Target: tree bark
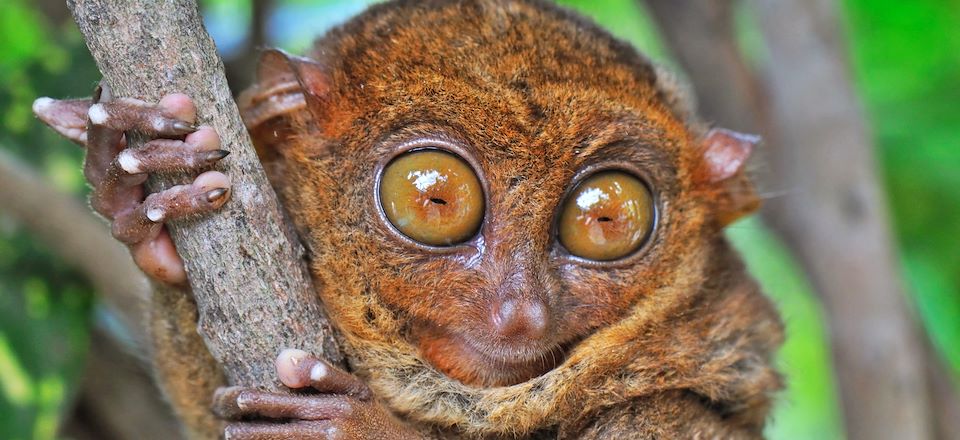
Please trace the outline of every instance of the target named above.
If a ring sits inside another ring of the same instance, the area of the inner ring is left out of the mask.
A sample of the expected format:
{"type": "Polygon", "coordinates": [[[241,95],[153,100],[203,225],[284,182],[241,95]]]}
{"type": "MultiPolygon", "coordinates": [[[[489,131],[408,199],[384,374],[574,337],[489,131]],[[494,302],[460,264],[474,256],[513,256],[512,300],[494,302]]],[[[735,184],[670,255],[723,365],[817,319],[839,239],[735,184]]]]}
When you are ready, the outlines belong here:
{"type": "Polygon", "coordinates": [[[926,380],[924,338],[915,320],[902,283],[888,223],[886,204],[876,175],[872,141],[851,82],[837,18],[838,4],[830,0],[752,1],[771,54],[767,70],[772,112],[780,137],[770,156],[771,176],[777,176],[777,186],[789,192],[787,196],[769,201],[766,216],[801,258],[824,301],[830,320],[833,356],[836,363],[847,430],[851,439],[904,438],[932,438],[933,415],[926,380]]]}
{"type": "Polygon", "coordinates": [[[848,435],[852,438],[931,438],[934,417],[940,438],[957,430],[958,419],[956,394],[942,374],[936,354],[924,349],[928,344],[916,323],[900,279],[887,220],[886,208],[874,168],[873,147],[850,80],[840,38],[836,4],[827,0],[753,1],[770,54],[763,82],[751,74],[740,52],[727,49],[736,46],[733,30],[732,1],[683,0],[683,6],[669,0],[647,0],[674,51],[693,80],[702,103],[702,114],[709,120],[733,127],[754,127],[764,133],[766,149],[760,165],[769,167],[761,182],[768,189],[784,194],[767,201],[763,214],[798,255],[825,305],[848,435]],[[925,361],[931,376],[924,375],[925,361]],[[941,385],[928,388],[927,381],[941,385]]]}
{"type": "Polygon", "coordinates": [[[742,59],[738,45],[734,39],[733,2],[726,0],[647,0],[646,4],[659,25],[659,30],[671,52],[695,86],[699,113],[713,122],[717,122],[726,128],[749,133],[758,133],[770,121],[763,119],[765,102],[762,89],[750,67],[742,59]],[[730,111],[731,107],[740,111],[730,111]]]}
{"type": "MultiPolygon", "coordinates": [[[[229,382],[234,385],[277,387],[272,360],[283,347],[301,348],[338,363],[343,361],[303,261],[304,250],[286,223],[275,193],[268,182],[232,98],[213,42],[205,30],[195,0],[171,0],[160,2],[143,2],[131,0],[68,0],[68,5],[106,82],[115,96],[134,97],[153,103],[168,93],[183,92],[192,97],[198,108],[199,122],[214,127],[221,136],[223,148],[233,153],[217,166],[233,180],[232,197],[221,211],[198,220],[175,222],[168,226],[186,267],[199,312],[199,331],[214,358],[221,364],[229,382]]],[[[188,182],[191,176],[178,175],[151,179],[148,188],[155,191],[173,184],[188,182]]],[[[133,149],[142,143],[143,137],[129,136],[133,149]]]]}

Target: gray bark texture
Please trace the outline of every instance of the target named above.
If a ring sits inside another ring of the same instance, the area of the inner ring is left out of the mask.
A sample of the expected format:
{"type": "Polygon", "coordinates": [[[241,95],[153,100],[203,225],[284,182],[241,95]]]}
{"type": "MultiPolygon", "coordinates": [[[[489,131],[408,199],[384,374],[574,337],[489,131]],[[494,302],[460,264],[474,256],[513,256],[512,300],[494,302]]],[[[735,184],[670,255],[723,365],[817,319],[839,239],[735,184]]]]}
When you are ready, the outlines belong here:
{"type": "MultiPolygon", "coordinates": [[[[199,123],[213,126],[221,136],[223,148],[233,153],[216,167],[232,179],[232,199],[218,212],[205,218],[172,223],[169,228],[186,267],[199,312],[199,332],[213,357],[220,363],[231,385],[276,387],[273,359],[283,347],[301,348],[337,363],[343,362],[302,258],[305,253],[285,219],[275,194],[266,177],[233,100],[214,43],[205,30],[195,0],[140,1],[128,0],[68,0],[68,5],[113,96],[132,97],[154,103],[167,93],[182,92],[192,97],[198,109],[199,123]]],[[[153,191],[190,181],[191,176],[178,175],[151,179],[147,187],[153,191]]],[[[142,137],[127,134],[133,149],[142,144],[142,137]]]]}
{"type": "Polygon", "coordinates": [[[839,5],[831,0],[752,1],[771,54],[767,68],[772,114],[779,137],[770,157],[771,176],[777,176],[776,189],[787,191],[786,196],[768,202],[767,217],[805,264],[828,312],[831,341],[847,429],[851,439],[932,439],[933,416],[925,375],[924,337],[916,323],[902,283],[888,223],[886,203],[876,175],[872,141],[851,81],[837,14],[839,5]]]}
{"type": "Polygon", "coordinates": [[[825,305],[847,434],[851,439],[956,438],[960,415],[955,391],[915,319],[900,277],[881,188],[876,175],[873,146],[850,76],[842,43],[837,2],[829,0],[754,0],[746,2],[759,21],[769,55],[761,78],[751,72],[736,45],[733,29],[733,0],[647,0],[674,54],[689,73],[707,119],[732,128],[761,131],[766,141],[758,166],[769,168],[760,174],[762,185],[780,195],[765,202],[764,217],[798,255],[825,305]]]}

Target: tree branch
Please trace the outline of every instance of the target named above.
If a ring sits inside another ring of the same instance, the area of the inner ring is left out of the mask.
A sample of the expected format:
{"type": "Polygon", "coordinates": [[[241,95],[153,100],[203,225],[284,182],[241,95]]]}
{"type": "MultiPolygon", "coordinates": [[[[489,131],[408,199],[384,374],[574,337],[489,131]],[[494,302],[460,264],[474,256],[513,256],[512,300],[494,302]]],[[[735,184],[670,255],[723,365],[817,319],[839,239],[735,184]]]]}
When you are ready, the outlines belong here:
{"type": "Polygon", "coordinates": [[[248,37],[244,42],[243,47],[235,57],[224,60],[226,77],[233,92],[237,95],[246,87],[250,86],[255,79],[256,70],[258,59],[257,50],[267,45],[267,26],[274,4],[273,0],[253,0],[252,4],[250,28],[248,37]]]}
{"type": "Polygon", "coordinates": [[[95,327],[91,334],[92,341],[88,360],[76,405],[63,429],[70,437],[77,437],[76,433],[86,431],[96,431],[84,437],[105,440],[115,439],[176,440],[183,438],[177,421],[152,378],[150,372],[144,363],[133,357],[104,330],[95,327]]]}
{"type": "Polygon", "coordinates": [[[769,165],[777,187],[791,190],[788,196],[769,201],[766,216],[802,259],[829,312],[832,346],[848,433],[853,439],[898,438],[931,438],[933,417],[925,376],[924,338],[915,320],[903,286],[888,225],[886,202],[876,176],[872,142],[849,76],[847,61],[840,41],[837,4],[831,1],[788,0],[776,2],[752,2],[771,53],[767,67],[772,113],[780,139],[772,145],[769,165]]]}
{"type": "MultiPolygon", "coordinates": [[[[302,259],[304,251],[285,221],[280,206],[259,162],[227,86],[222,65],[193,0],[170,0],[162,2],[143,2],[131,0],[69,0],[68,4],[106,81],[116,96],[136,97],[153,103],[168,93],[183,92],[194,98],[201,123],[213,126],[221,136],[223,147],[233,153],[219,166],[233,181],[233,198],[217,214],[198,220],[170,224],[172,236],[185,263],[199,313],[199,331],[214,358],[222,365],[230,384],[259,386],[275,384],[272,361],[281,347],[301,348],[339,363],[341,357],[302,259]]],[[[188,181],[188,175],[151,179],[150,190],[188,181]]],[[[129,135],[134,148],[144,139],[129,135]]]]}
{"type": "Polygon", "coordinates": [[[741,57],[738,45],[734,39],[733,4],[730,0],[713,1],[697,0],[647,0],[646,4],[657,22],[665,43],[696,87],[698,110],[701,115],[730,129],[746,132],[759,132],[769,121],[760,118],[765,116],[763,91],[754,74],[741,57]],[[731,108],[740,110],[731,113],[731,108]]]}
{"type": "Polygon", "coordinates": [[[51,186],[40,176],[0,146],[0,206],[4,206],[4,212],[11,216],[52,249],[69,264],[77,268],[86,275],[107,306],[117,314],[133,338],[141,346],[147,340],[142,323],[149,286],[143,274],[134,264],[127,250],[111,236],[104,222],[95,216],[89,208],[71,196],[51,186]]]}
{"type": "Polygon", "coordinates": [[[957,430],[959,414],[955,391],[942,376],[937,355],[923,348],[928,345],[914,320],[900,279],[886,217],[886,208],[873,166],[872,145],[850,81],[837,30],[836,5],[828,1],[810,2],[805,0],[753,1],[770,51],[766,82],[760,82],[748,69],[737,47],[733,32],[732,1],[682,0],[647,0],[671,46],[695,83],[705,118],[730,126],[760,129],[766,139],[766,153],[762,160],[772,168],[761,183],[775,190],[786,190],[787,195],[768,201],[763,215],[796,251],[821,296],[826,309],[849,438],[929,438],[934,417],[941,436],[957,430]],[[938,385],[927,389],[927,381],[938,385]],[[929,375],[923,374],[926,361],[929,375]]]}
{"type": "Polygon", "coordinates": [[[84,431],[97,430],[84,438],[176,438],[177,424],[141,361],[147,340],[143,323],[149,285],[141,271],[136,267],[124,246],[112,237],[105,222],[74,197],[51,186],[38,174],[0,147],[0,206],[4,206],[4,213],[11,216],[68,263],[82,272],[94,286],[99,298],[121,321],[133,344],[121,344],[103,330],[93,329],[91,349],[77,406],[65,428],[71,435],[78,436],[84,431]]]}

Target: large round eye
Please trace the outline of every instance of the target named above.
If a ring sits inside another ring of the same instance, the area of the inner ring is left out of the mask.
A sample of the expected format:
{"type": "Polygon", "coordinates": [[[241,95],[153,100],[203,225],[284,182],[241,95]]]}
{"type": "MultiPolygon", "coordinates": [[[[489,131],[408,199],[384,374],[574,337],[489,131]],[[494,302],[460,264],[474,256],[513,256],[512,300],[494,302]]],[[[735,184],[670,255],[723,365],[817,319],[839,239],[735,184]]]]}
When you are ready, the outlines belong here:
{"type": "Polygon", "coordinates": [[[478,229],[484,216],[484,200],[482,187],[475,172],[464,160],[453,154],[437,150],[415,150],[400,156],[389,163],[383,171],[379,190],[381,203],[387,218],[400,232],[414,240],[428,245],[439,246],[458,244],[472,237],[478,229]]]}
{"type": "Polygon", "coordinates": [[[646,240],[654,225],[654,209],[652,197],[646,185],[633,175],[620,171],[602,171],[581,182],[564,203],[559,215],[559,241],[573,255],[592,260],[607,261],[621,258],[637,250],[646,240]]]}

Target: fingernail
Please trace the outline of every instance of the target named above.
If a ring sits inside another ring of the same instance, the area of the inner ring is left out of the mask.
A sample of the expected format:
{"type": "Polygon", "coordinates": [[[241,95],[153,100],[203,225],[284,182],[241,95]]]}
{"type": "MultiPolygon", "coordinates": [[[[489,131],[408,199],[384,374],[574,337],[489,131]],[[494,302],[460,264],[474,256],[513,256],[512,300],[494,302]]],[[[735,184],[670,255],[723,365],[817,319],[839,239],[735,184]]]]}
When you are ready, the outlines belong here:
{"type": "Polygon", "coordinates": [[[210,191],[206,193],[207,201],[213,203],[217,202],[223,198],[227,194],[228,190],[223,188],[219,188],[210,191]]]}
{"type": "Polygon", "coordinates": [[[172,125],[173,129],[180,132],[192,132],[197,130],[197,127],[193,124],[181,121],[175,121],[172,125]]]}
{"type": "Polygon", "coordinates": [[[163,220],[166,214],[164,210],[160,208],[151,208],[146,211],[146,216],[150,221],[155,222],[159,222],[163,220]]]}
{"type": "Polygon", "coordinates": [[[326,365],[322,362],[318,362],[310,369],[310,379],[315,382],[318,382],[322,380],[326,377],[328,373],[328,369],[326,365]]]}
{"type": "Polygon", "coordinates": [[[226,150],[218,149],[220,150],[214,150],[207,153],[206,158],[209,161],[216,161],[220,160],[224,158],[230,154],[230,152],[226,150]]]}
{"type": "Polygon", "coordinates": [[[96,87],[92,95],[92,103],[100,103],[101,99],[106,100],[110,97],[104,95],[109,95],[106,85],[101,82],[96,87]]]}
{"type": "Polygon", "coordinates": [[[291,365],[295,366],[304,358],[308,357],[310,355],[308,353],[302,350],[296,349],[292,349],[288,348],[281,351],[278,356],[276,361],[278,364],[287,363],[291,365]]]}
{"type": "Polygon", "coordinates": [[[55,102],[52,98],[46,97],[41,97],[36,99],[33,103],[32,108],[33,114],[37,115],[41,114],[55,102]]]}
{"type": "Polygon", "coordinates": [[[127,149],[118,154],[116,161],[124,171],[130,174],[138,174],[142,172],[140,168],[141,163],[135,156],[131,150],[127,149]]]}
{"type": "Polygon", "coordinates": [[[301,362],[310,357],[309,354],[301,350],[295,349],[284,349],[278,356],[275,361],[275,366],[278,377],[285,386],[292,388],[301,388],[309,385],[308,378],[304,377],[303,372],[300,367],[301,362]]]}

